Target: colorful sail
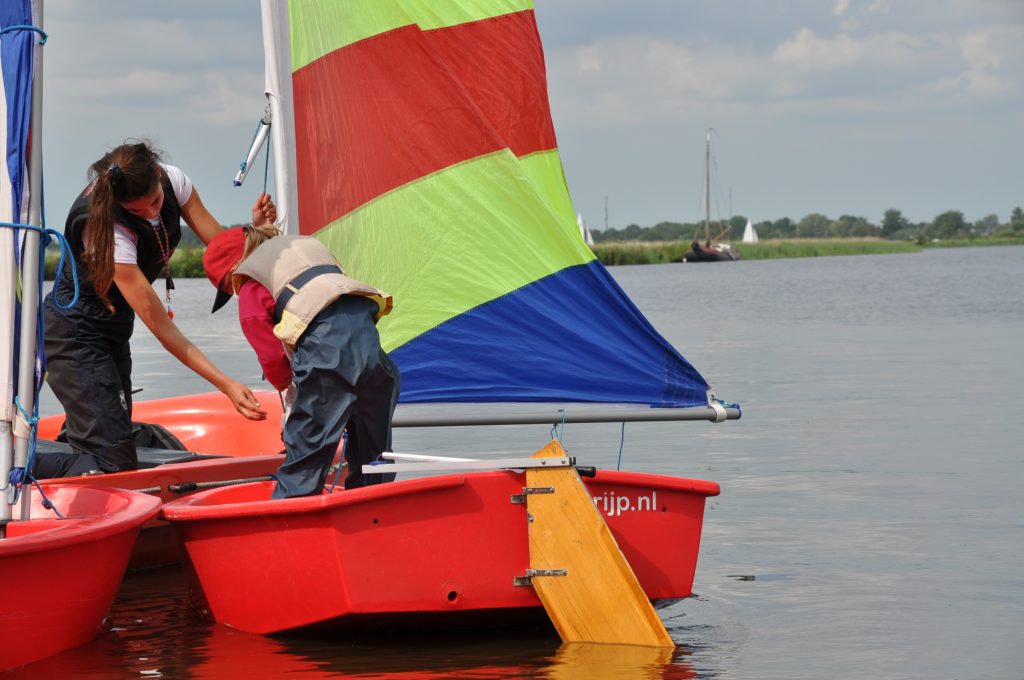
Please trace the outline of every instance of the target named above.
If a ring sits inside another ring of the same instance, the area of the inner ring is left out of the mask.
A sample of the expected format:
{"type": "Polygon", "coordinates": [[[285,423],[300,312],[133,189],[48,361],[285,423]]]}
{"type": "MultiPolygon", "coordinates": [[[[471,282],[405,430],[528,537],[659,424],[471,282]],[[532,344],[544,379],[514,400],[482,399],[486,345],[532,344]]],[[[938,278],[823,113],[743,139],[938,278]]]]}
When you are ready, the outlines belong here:
{"type": "Polygon", "coordinates": [[[544,58],[531,0],[473,0],[443,4],[430,0],[300,0],[288,4],[292,109],[298,206],[290,212],[290,230],[317,236],[336,253],[348,272],[395,295],[395,311],[379,323],[383,342],[402,369],[402,402],[611,402],[683,407],[708,405],[706,381],[644,318],[581,239],[566,185],[548,104],[544,58]]]}

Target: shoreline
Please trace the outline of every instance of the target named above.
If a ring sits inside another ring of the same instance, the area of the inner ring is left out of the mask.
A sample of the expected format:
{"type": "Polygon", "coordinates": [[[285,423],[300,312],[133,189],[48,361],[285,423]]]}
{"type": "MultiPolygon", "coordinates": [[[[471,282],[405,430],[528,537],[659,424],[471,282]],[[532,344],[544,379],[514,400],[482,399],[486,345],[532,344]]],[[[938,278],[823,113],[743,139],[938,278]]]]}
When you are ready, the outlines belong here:
{"type": "MultiPolygon", "coordinates": [[[[918,252],[930,248],[937,248],[1024,245],[1024,239],[966,239],[932,242],[924,244],[905,241],[891,241],[870,239],[787,239],[767,240],[756,243],[734,243],[733,247],[740,253],[741,260],[752,260],[918,252]]],[[[688,241],[620,241],[596,243],[592,249],[599,260],[606,266],[648,264],[681,263],[683,254],[690,248],[688,241]]],[[[174,278],[204,278],[202,256],[205,249],[198,247],[177,248],[171,259],[171,273],[174,278]]],[[[45,257],[44,269],[46,281],[53,280],[59,256],[55,251],[48,251],[45,257]]]]}
{"type": "MultiPolygon", "coordinates": [[[[740,255],[740,261],[749,260],[884,254],[918,252],[930,248],[1024,245],[1024,239],[1005,239],[981,238],[931,242],[923,244],[907,241],[890,241],[872,238],[851,239],[778,239],[749,243],[729,242],[740,255]]],[[[681,263],[683,255],[689,248],[689,241],[620,241],[596,243],[592,249],[599,260],[607,266],[649,264],[681,263]]]]}

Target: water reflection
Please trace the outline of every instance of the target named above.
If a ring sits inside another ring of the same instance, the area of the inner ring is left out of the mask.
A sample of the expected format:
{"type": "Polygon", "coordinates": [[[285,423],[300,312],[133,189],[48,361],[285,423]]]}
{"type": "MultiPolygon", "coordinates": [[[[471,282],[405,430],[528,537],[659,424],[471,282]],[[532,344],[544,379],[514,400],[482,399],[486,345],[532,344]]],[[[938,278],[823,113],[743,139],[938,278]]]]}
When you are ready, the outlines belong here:
{"type": "Polygon", "coordinates": [[[667,649],[620,645],[608,645],[585,643],[566,643],[561,646],[551,661],[551,665],[543,671],[542,677],[554,680],[595,680],[631,678],[644,679],[672,679],[693,678],[697,675],[685,658],[687,651],[667,649]],[[677,659],[672,664],[674,655],[677,659]]]}
{"type": "Polygon", "coordinates": [[[550,626],[509,630],[469,631],[425,631],[363,634],[343,633],[288,637],[264,637],[209,623],[192,607],[181,569],[171,568],[128,574],[111,614],[108,628],[92,643],[11,672],[7,678],[179,678],[213,680],[243,677],[257,679],[296,675],[308,678],[455,678],[486,679],[531,677],[586,680],[610,678],[691,678],[697,676],[687,659],[689,651],[613,645],[561,644],[550,626]]]}

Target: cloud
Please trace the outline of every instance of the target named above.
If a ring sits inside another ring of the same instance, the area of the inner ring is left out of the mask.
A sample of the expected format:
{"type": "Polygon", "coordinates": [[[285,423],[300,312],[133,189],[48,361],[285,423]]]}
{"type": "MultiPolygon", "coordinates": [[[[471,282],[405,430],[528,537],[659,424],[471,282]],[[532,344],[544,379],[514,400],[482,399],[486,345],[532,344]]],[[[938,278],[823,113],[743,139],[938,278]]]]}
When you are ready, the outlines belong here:
{"type": "MultiPolygon", "coordinates": [[[[994,98],[1019,99],[1024,89],[1023,25],[1011,24],[1003,26],[985,26],[946,32],[868,31],[824,33],[801,27],[767,49],[666,39],[639,34],[597,40],[574,47],[547,51],[552,102],[560,117],[567,116],[588,128],[645,126],[696,113],[728,112],[731,107],[753,106],[764,115],[823,115],[831,113],[876,112],[933,114],[940,109],[974,107],[994,98]]],[[[867,8],[875,13],[888,11],[887,3],[876,0],[867,8]]],[[[850,11],[846,2],[836,4],[836,14],[850,11]]]]}
{"type": "Polygon", "coordinates": [[[80,14],[67,13],[67,7],[58,6],[50,15],[47,27],[57,39],[48,43],[46,81],[48,105],[75,112],[83,123],[101,123],[105,119],[125,116],[128,112],[143,125],[176,121],[181,125],[229,126],[258,117],[264,102],[262,76],[252,65],[262,63],[262,47],[256,34],[252,40],[228,40],[237,28],[237,22],[213,19],[187,21],[177,17],[140,16],[125,18],[105,17],[78,6],[80,14]]]}
{"type": "Polygon", "coordinates": [[[946,97],[957,94],[962,96],[986,99],[1019,98],[1024,84],[1024,55],[1019,47],[1024,41],[1024,27],[1010,26],[984,28],[970,31],[957,37],[955,42],[963,62],[963,71],[931,83],[924,89],[928,92],[946,97]]]}
{"type": "Polygon", "coordinates": [[[835,71],[841,69],[861,69],[896,68],[916,61],[927,48],[926,41],[903,33],[878,34],[859,39],[846,34],[840,34],[830,37],[819,36],[809,29],[801,28],[794,37],[779,44],[771,55],[772,60],[784,69],[808,72],[835,71]]]}
{"type": "Polygon", "coordinates": [[[879,14],[889,14],[891,10],[891,0],[873,0],[866,10],[869,12],[879,14]]]}

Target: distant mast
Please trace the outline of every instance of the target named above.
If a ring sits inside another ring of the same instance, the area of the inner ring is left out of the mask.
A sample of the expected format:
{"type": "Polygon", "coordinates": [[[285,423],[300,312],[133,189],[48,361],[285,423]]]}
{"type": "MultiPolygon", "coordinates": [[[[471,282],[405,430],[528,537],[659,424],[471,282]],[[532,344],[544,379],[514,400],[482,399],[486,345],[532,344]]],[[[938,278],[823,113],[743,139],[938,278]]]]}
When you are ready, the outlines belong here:
{"type": "MultiPolygon", "coordinates": [[[[704,176],[704,216],[705,236],[703,245],[699,239],[699,221],[693,232],[693,239],[689,249],[683,254],[682,261],[687,262],[701,262],[734,261],[740,258],[739,253],[733,249],[730,243],[723,243],[718,241],[728,233],[731,227],[725,224],[720,215],[718,219],[721,229],[712,239],[711,232],[711,188],[712,163],[710,149],[710,141],[714,128],[708,127],[706,133],[704,176]]],[[[730,207],[731,212],[731,186],[730,188],[730,207]]]]}
{"type": "Polygon", "coordinates": [[[706,229],[705,240],[705,245],[710,246],[711,239],[710,238],[710,140],[712,128],[708,128],[706,135],[705,173],[705,225],[706,229]]]}

